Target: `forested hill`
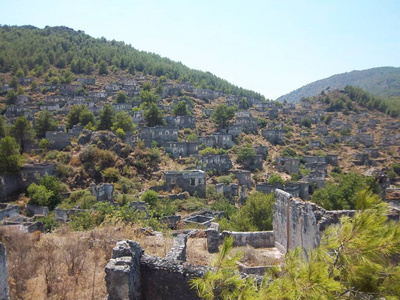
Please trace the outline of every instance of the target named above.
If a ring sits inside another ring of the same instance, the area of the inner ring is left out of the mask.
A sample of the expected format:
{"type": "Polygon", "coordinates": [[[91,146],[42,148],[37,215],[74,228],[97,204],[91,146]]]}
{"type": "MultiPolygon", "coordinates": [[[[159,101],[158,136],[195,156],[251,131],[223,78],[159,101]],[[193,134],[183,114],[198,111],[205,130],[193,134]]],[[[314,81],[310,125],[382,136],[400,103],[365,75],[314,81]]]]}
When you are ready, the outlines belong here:
{"type": "Polygon", "coordinates": [[[388,97],[396,97],[400,96],[400,68],[390,67],[379,67],[370,69],[339,74],[308,84],[298,89],[280,97],[276,100],[280,101],[284,101],[285,99],[289,102],[297,102],[302,98],[311,97],[320,94],[322,90],[331,89],[329,90],[342,89],[348,85],[359,87],[365,90],[375,96],[388,97]]]}
{"type": "Polygon", "coordinates": [[[89,36],[82,31],[78,31],[65,27],[46,27],[42,30],[32,26],[10,26],[2,25],[0,29],[0,72],[6,73],[10,71],[14,73],[21,68],[26,75],[33,72],[38,73],[43,73],[52,65],[61,69],[69,67],[74,74],[101,74],[101,67],[105,65],[114,70],[126,70],[130,73],[140,72],[145,75],[164,76],[170,79],[193,84],[195,87],[221,91],[227,94],[257,98],[265,98],[258,93],[238,87],[210,73],[191,69],[182,64],[149,52],[139,51],[123,42],[109,41],[104,38],[97,39],[89,36]]]}

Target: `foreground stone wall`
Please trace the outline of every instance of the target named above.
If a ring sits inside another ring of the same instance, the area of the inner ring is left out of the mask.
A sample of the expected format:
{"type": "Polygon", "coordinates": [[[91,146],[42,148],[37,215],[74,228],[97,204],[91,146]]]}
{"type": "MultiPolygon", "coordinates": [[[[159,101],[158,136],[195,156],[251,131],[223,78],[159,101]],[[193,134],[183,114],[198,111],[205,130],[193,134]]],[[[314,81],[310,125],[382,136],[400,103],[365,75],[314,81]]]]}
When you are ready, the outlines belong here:
{"type": "Polygon", "coordinates": [[[233,246],[236,247],[247,246],[247,245],[251,246],[255,248],[270,248],[275,247],[275,239],[273,231],[264,231],[246,232],[242,232],[224,231],[221,233],[219,233],[219,227],[218,223],[212,223],[206,232],[207,239],[207,243],[208,251],[212,253],[218,252],[218,248],[224,241],[225,237],[232,236],[234,237],[234,241],[233,246]]]}
{"type": "Polygon", "coordinates": [[[208,268],[184,263],[186,259],[185,250],[187,234],[178,234],[174,239],[174,246],[165,258],[156,257],[143,254],[143,251],[138,243],[131,241],[119,241],[113,251],[113,257],[107,265],[105,269],[106,277],[105,277],[108,295],[108,300],[120,300],[124,299],[137,300],[163,300],[167,299],[180,300],[196,300],[200,299],[197,295],[195,290],[191,289],[189,283],[191,278],[203,276],[208,268]]]}
{"type": "Polygon", "coordinates": [[[5,247],[0,242],[0,300],[8,300],[9,298],[8,274],[8,273],[5,247]]]}
{"type": "Polygon", "coordinates": [[[300,246],[307,250],[313,248],[318,247],[320,242],[322,233],[329,225],[339,223],[341,217],[345,215],[353,216],[356,211],[328,211],[311,202],[306,202],[293,198],[291,194],[278,189],[276,191],[276,202],[274,206],[273,226],[275,237],[275,245],[281,252],[285,253],[289,250],[300,246]]]}

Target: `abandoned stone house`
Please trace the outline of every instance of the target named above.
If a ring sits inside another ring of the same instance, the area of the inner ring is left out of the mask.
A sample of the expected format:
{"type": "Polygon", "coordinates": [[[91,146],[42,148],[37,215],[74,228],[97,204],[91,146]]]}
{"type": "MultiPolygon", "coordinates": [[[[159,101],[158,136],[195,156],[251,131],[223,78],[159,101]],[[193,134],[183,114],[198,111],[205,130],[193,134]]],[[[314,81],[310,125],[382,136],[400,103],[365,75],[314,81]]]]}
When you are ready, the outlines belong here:
{"type": "Polygon", "coordinates": [[[221,130],[221,132],[227,133],[233,135],[231,136],[235,138],[238,137],[243,131],[243,130],[242,126],[238,125],[235,125],[231,124],[225,129],[221,130]]]}
{"type": "Polygon", "coordinates": [[[103,100],[107,99],[107,94],[104,92],[93,91],[89,91],[88,93],[88,97],[91,99],[96,100],[94,101],[99,100],[103,100]]]}
{"type": "Polygon", "coordinates": [[[229,149],[233,147],[234,143],[232,139],[232,135],[231,134],[223,133],[215,133],[211,136],[199,137],[199,142],[201,142],[206,147],[216,148],[229,149]]]}
{"type": "Polygon", "coordinates": [[[74,137],[79,137],[79,135],[82,131],[83,130],[83,126],[78,125],[74,125],[73,128],[68,130],[67,132],[63,131],[46,131],[45,136],[45,138],[49,140],[50,144],[50,149],[54,149],[59,150],[65,149],[67,146],[71,145],[71,138],[74,137]]]}
{"type": "Polygon", "coordinates": [[[367,156],[374,158],[378,158],[380,156],[379,152],[379,148],[366,148],[362,150],[364,151],[363,152],[367,154],[369,155],[367,156]]]}
{"type": "Polygon", "coordinates": [[[236,119],[235,124],[242,127],[243,131],[247,133],[253,132],[257,132],[258,126],[258,121],[256,118],[252,117],[251,113],[247,111],[241,111],[236,113],[236,119]]]}
{"type": "Polygon", "coordinates": [[[196,125],[196,118],[193,116],[176,116],[174,119],[174,125],[181,129],[182,128],[189,128],[194,129],[196,125]]]}
{"type": "Polygon", "coordinates": [[[198,168],[206,172],[213,171],[221,172],[225,172],[229,171],[232,167],[233,165],[231,160],[228,154],[215,155],[211,154],[209,154],[205,155],[199,156],[199,161],[198,168]]]}
{"type": "Polygon", "coordinates": [[[128,78],[121,78],[120,81],[122,87],[134,87],[136,88],[138,84],[136,80],[128,78]]]}
{"type": "Polygon", "coordinates": [[[366,147],[372,147],[374,144],[374,136],[371,134],[358,134],[357,137],[357,141],[361,144],[362,144],[366,147]]]}
{"type": "Polygon", "coordinates": [[[232,171],[240,186],[245,186],[250,189],[252,187],[251,172],[247,170],[234,170],[232,171]]]}
{"type": "Polygon", "coordinates": [[[174,158],[187,157],[194,155],[198,155],[199,151],[200,142],[188,142],[184,141],[186,142],[167,142],[165,148],[167,152],[171,153],[174,158]]]}
{"type": "Polygon", "coordinates": [[[299,197],[303,200],[308,200],[309,198],[309,186],[308,182],[302,181],[298,181],[300,182],[288,182],[283,186],[281,183],[269,184],[265,182],[263,183],[256,184],[256,190],[262,192],[266,194],[275,193],[276,190],[279,189],[291,194],[295,197],[299,197]]]}
{"type": "Polygon", "coordinates": [[[84,85],[95,85],[96,81],[96,78],[94,77],[81,77],[77,79],[77,81],[84,85]]]}
{"type": "Polygon", "coordinates": [[[276,160],[278,170],[281,172],[285,172],[291,174],[295,173],[299,173],[299,159],[295,158],[285,157],[278,157],[274,160],[276,160]]]}
{"type": "Polygon", "coordinates": [[[328,127],[324,125],[321,125],[317,126],[315,130],[315,134],[320,135],[321,135],[325,136],[329,134],[328,127]]]}
{"type": "Polygon", "coordinates": [[[34,78],[32,77],[19,77],[18,79],[20,84],[23,85],[30,85],[34,80],[34,78]]]}
{"type": "Polygon", "coordinates": [[[262,170],[263,168],[263,156],[259,154],[257,154],[253,157],[244,159],[241,161],[241,165],[242,165],[244,169],[252,171],[258,170],[262,170]]]}
{"type": "Polygon", "coordinates": [[[6,84],[4,85],[0,85],[0,93],[7,93],[12,90],[14,89],[8,86],[10,85],[6,84]]]}
{"type": "Polygon", "coordinates": [[[72,96],[76,90],[80,87],[79,85],[61,84],[57,86],[60,95],[68,95],[72,96]]]}
{"type": "Polygon", "coordinates": [[[321,137],[322,142],[326,145],[329,146],[329,145],[337,143],[339,141],[337,137],[334,135],[328,135],[330,136],[325,136],[321,137]]]}
{"type": "Polygon", "coordinates": [[[284,139],[285,131],[283,130],[275,130],[263,129],[262,132],[262,136],[273,145],[283,145],[284,143],[284,139]]]}
{"type": "Polygon", "coordinates": [[[145,123],[144,114],[144,110],[137,110],[139,111],[134,111],[133,114],[133,123],[137,124],[141,124],[145,123]]]}
{"type": "Polygon", "coordinates": [[[113,109],[117,112],[121,111],[125,111],[129,113],[132,111],[132,104],[128,103],[112,103],[112,105],[111,105],[113,109]]]}
{"type": "Polygon", "coordinates": [[[155,141],[161,146],[165,146],[167,142],[178,142],[178,130],[179,130],[176,126],[164,125],[158,125],[154,127],[143,127],[140,129],[139,138],[144,141],[146,147],[151,147],[153,141],[155,141]]]}
{"type": "Polygon", "coordinates": [[[257,145],[259,146],[255,146],[253,147],[255,150],[256,154],[261,156],[263,160],[266,160],[268,155],[268,150],[267,146],[257,145]]]}
{"type": "Polygon", "coordinates": [[[49,104],[60,104],[58,105],[62,106],[66,103],[67,99],[66,97],[58,95],[55,95],[51,96],[46,96],[44,100],[44,103],[49,104]]]}
{"type": "Polygon", "coordinates": [[[114,185],[109,183],[102,183],[96,186],[96,184],[92,183],[91,188],[91,194],[96,197],[96,201],[109,202],[113,202],[114,185]]]}
{"type": "Polygon", "coordinates": [[[171,192],[173,189],[178,188],[182,189],[182,191],[187,191],[191,195],[196,195],[200,197],[204,198],[206,194],[206,172],[199,170],[186,170],[182,171],[169,171],[164,173],[165,187],[167,191],[171,192]]]}
{"type": "Polygon", "coordinates": [[[31,98],[27,95],[17,95],[16,104],[18,106],[23,106],[29,104],[29,103],[31,100],[31,98]]]}
{"type": "Polygon", "coordinates": [[[223,93],[218,91],[214,91],[205,89],[194,89],[193,92],[195,94],[196,98],[203,100],[213,100],[223,95],[223,93]]]}
{"type": "Polygon", "coordinates": [[[239,196],[239,185],[235,183],[231,183],[228,185],[223,184],[225,183],[218,183],[215,185],[216,193],[220,193],[224,195],[228,200],[232,201],[234,198],[235,197],[239,196]]]}
{"type": "Polygon", "coordinates": [[[0,202],[6,201],[8,197],[19,192],[26,190],[31,183],[38,183],[41,176],[54,174],[55,166],[54,164],[24,164],[18,173],[10,174],[0,174],[0,202]]]}
{"type": "Polygon", "coordinates": [[[105,87],[105,91],[108,93],[115,93],[119,91],[120,89],[119,85],[117,84],[112,84],[114,83],[107,85],[105,87]]]}
{"type": "Polygon", "coordinates": [[[321,141],[317,140],[313,140],[309,142],[309,148],[322,148],[322,144],[321,141]]]}
{"type": "Polygon", "coordinates": [[[18,117],[23,116],[27,116],[25,117],[32,115],[34,112],[30,107],[22,106],[9,105],[7,107],[4,115],[8,118],[18,117]]]}
{"type": "Polygon", "coordinates": [[[60,111],[61,109],[59,104],[42,104],[44,105],[40,105],[39,108],[41,111],[45,111],[56,112],[60,111]]]}

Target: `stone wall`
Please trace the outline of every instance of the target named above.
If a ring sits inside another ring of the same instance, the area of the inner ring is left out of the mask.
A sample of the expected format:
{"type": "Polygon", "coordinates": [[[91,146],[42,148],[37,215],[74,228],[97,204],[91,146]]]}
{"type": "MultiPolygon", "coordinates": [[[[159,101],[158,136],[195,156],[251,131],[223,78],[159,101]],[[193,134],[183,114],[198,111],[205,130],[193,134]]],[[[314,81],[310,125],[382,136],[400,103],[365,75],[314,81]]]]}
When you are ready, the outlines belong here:
{"type": "Polygon", "coordinates": [[[339,223],[341,217],[345,215],[353,216],[356,211],[327,211],[313,203],[309,202],[305,202],[294,198],[288,193],[278,189],[276,191],[276,202],[274,206],[273,226],[275,237],[275,245],[281,252],[286,253],[288,249],[293,249],[298,246],[302,247],[306,250],[319,246],[322,232],[330,225],[339,223]]]}
{"type": "Polygon", "coordinates": [[[179,259],[182,258],[181,241],[185,244],[186,234],[178,234],[175,240],[174,246],[179,246],[175,249],[171,249],[170,253],[164,258],[155,257],[143,254],[143,251],[138,243],[131,241],[119,241],[113,251],[113,257],[107,265],[105,269],[106,275],[106,283],[109,300],[133,299],[137,300],[142,299],[161,300],[165,299],[188,300],[199,300],[195,290],[190,288],[189,282],[191,278],[203,276],[207,269],[206,267],[190,265],[179,259]]]}
{"type": "Polygon", "coordinates": [[[0,203],[0,221],[1,221],[7,218],[10,218],[19,214],[19,209],[17,205],[5,204],[0,203]]]}
{"type": "Polygon", "coordinates": [[[233,247],[237,247],[246,246],[248,245],[256,248],[270,248],[275,247],[275,240],[273,231],[265,231],[243,232],[224,231],[221,233],[219,233],[219,227],[218,223],[211,223],[210,227],[206,230],[208,252],[213,253],[218,252],[218,247],[224,242],[225,237],[232,236],[234,237],[233,247]]]}
{"type": "Polygon", "coordinates": [[[6,257],[6,251],[4,246],[0,242],[0,300],[8,300],[9,298],[8,274],[7,262],[6,257]]]}

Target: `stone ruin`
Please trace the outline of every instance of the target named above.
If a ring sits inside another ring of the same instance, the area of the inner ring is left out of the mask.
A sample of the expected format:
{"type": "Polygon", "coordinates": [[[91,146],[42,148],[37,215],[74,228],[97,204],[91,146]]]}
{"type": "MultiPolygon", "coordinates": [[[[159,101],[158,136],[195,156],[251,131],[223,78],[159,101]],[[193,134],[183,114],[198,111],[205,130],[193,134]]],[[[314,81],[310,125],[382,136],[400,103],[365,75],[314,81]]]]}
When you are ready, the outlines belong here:
{"type": "Polygon", "coordinates": [[[191,289],[188,282],[191,278],[203,276],[207,269],[206,267],[196,266],[186,263],[186,249],[187,233],[174,235],[174,244],[172,248],[165,258],[146,255],[138,243],[128,240],[118,242],[116,246],[113,250],[112,258],[107,265],[105,269],[106,275],[105,279],[107,288],[108,300],[135,299],[152,299],[156,300],[169,299],[183,300],[200,299],[197,295],[195,290],[191,289]]]}
{"type": "Polygon", "coordinates": [[[205,155],[199,156],[199,163],[198,168],[206,172],[210,171],[225,172],[229,171],[232,167],[233,165],[231,160],[228,154],[209,154],[205,155]]]}
{"type": "Polygon", "coordinates": [[[109,183],[102,183],[97,186],[93,183],[91,186],[91,194],[96,197],[96,201],[108,202],[112,202],[113,200],[114,185],[109,183]]]}
{"type": "Polygon", "coordinates": [[[283,130],[275,130],[263,129],[262,132],[262,136],[273,145],[284,145],[284,141],[285,131],[283,130]]]}
{"type": "Polygon", "coordinates": [[[184,141],[186,142],[172,142],[166,143],[165,150],[170,153],[171,153],[174,158],[187,157],[194,155],[198,155],[199,150],[200,142],[188,142],[184,141]]]}
{"type": "MultiPolygon", "coordinates": [[[[192,265],[186,262],[186,239],[197,231],[179,231],[174,233],[174,243],[172,248],[165,258],[146,255],[138,243],[127,240],[118,242],[113,251],[112,257],[105,269],[106,274],[105,278],[109,300],[126,299],[186,299],[184,300],[199,299],[194,289],[190,289],[189,282],[191,278],[203,276],[208,269],[207,267],[192,265]]],[[[355,212],[350,210],[338,211],[328,211],[310,202],[306,202],[293,198],[291,194],[278,189],[276,193],[276,202],[274,206],[273,223],[273,231],[247,232],[233,232],[227,231],[220,233],[218,224],[212,223],[206,232],[207,240],[207,245],[209,252],[217,252],[225,236],[234,236],[234,246],[243,246],[250,245],[255,248],[276,247],[282,254],[299,246],[306,250],[318,247],[322,234],[329,225],[339,224],[341,216],[353,216],[355,212]]],[[[388,218],[399,221],[400,210],[392,208],[388,218]]],[[[266,268],[262,267],[262,271],[266,268]]]]}
{"type": "Polygon", "coordinates": [[[234,237],[233,247],[245,246],[249,245],[255,248],[271,248],[275,247],[274,231],[270,231],[241,232],[225,231],[221,233],[219,231],[219,223],[211,223],[210,227],[206,230],[207,242],[207,246],[209,253],[214,253],[218,252],[218,247],[224,242],[225,237],[232,236],[234,237]]]}
{"type": "MultiPolygon", "coordinates": [[[[203,276],[208,269],[207,267],[192,265],[186,262],[186,243],[188,236],[196,233],[193,231],[179,231],[174,233],[174,243],[172,248],[165,258],[146,255],[138,243],[131,241],[119,241],[113,251],[112,258],[106,266],[106,283],[109,300],[124,299],[199,299],[194,289],[190,289],[189,280],[195,277],[203,276]]],[[[234,236],[234,246],[243,246],[250,245],[255,248],[267,248],[276,247],[282,254],[298,246],[302,247],[306,250],[317,247],[320,242],[323,231],[331,224],[339,224],[341,216],[353,216],[356,211],[328,211],[310,202],[306,202],[293,198],[290,194],[280,190],[276,190],[276,202],[274,206],[273,225],[273,231],[247,232],[219,232],[218,224],[212,223],[206,232],[208,249],[211,253],[217,251],[225,236],[234,236]]],[[[398,220],[400,211],[393,208],[389,218],[398,220]]],[[[262,271],[266,268],[261,266],[262,271]]]]}
{"type": "Polygon", "coordinates": [[[164,173],[165,185],[157,187],[153,187],[150,189],[157,190],[166,190],[170,192],[175,188],[179,188],[183,190],[183,191],[187,191],[190,195],[196,195],[204,198],[206,194],[206,172],[199,170],[185,170],[183,171],[169,171],[164,173]]]}
{"type": "Polygon", "coordinates": [[[55,170],[55,164],[46,164],[24,164],[18,173],[8,174],[0,174],[0,202],[6,202],[7,198],[22,191],[26,190],[31,183],[38,183],[41,176],[48,175],[53,175],[55,170]]]}
{"type": "Polygon", "coordinates": [[[6,257],[6,250],[4,246],[0,242],[0,300],[8,300],[9,298],[8,274],[7,262],[6,257]]]}

